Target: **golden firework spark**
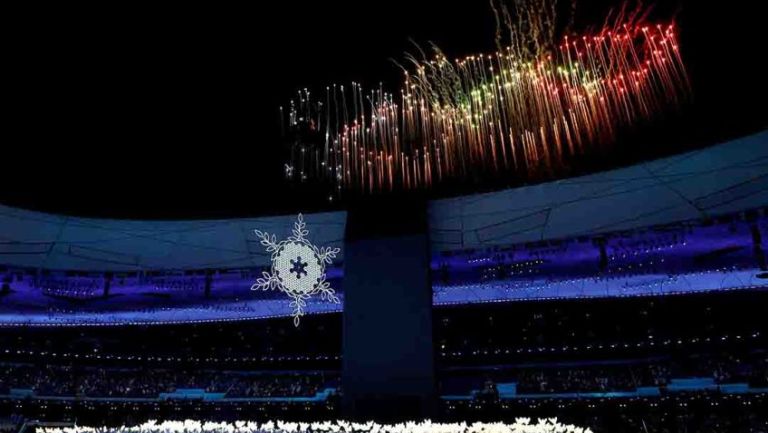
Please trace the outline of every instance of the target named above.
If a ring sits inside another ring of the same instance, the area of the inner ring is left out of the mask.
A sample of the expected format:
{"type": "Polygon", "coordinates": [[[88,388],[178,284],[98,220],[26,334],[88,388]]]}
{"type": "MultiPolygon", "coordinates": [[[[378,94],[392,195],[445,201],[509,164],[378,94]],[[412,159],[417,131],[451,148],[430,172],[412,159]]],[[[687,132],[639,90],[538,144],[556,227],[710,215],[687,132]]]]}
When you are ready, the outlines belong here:
{"type": "Polygon", "coordinates": [[[333,180],[339,190],[350,189],[370,192],[391,190],[428,188],[445,179],[464,179],[476,173],[514,173],[525,177],[567,166],[568,158],[589,153],[591,148],[613,141],[619,129],[650,117],[669,106],[678,104],[690,91],[674,24],[647,24],[636,16],[620,16],[614,24],[592,34],[564,37],[558,45],[547,44],[545,40],[554,38],[554,2],[539,0],[514,24],[506,7],[493,8],[498,23],[503,15],[512,42],[503,47],[497,31],[497,52],[450,60],[437,48],[431,58],[408,57],[401,92],[394,94],[378,89],[365,91],[361,85],[353,82],[350,88],[330,86],[319,101],[307,90],[302,90],[287,112],[288,130],[293,131],[291,162],[286,165],[286,173],[303,179],[321,178],[333,180]]]}

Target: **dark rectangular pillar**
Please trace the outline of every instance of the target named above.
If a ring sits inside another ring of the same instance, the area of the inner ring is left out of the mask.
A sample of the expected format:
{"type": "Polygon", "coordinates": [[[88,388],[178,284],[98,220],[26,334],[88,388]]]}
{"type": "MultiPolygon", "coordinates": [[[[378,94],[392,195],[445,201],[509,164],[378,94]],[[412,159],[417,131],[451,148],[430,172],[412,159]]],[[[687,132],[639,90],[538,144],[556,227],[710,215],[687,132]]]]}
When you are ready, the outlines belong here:
{"type": "Polygon", "coordinates": [[[374,205],[369,204],[349,211],[345,249],[343,363],[342,386],[343,395],[342,406],[346,418],[387,422],[426,418],[432,415],[435,405],[434,354],[432,342],[432,294],[429,274],[430,254],[426,223],[426,208],[423,202],[393,202],[381,201],[374,205]]]}

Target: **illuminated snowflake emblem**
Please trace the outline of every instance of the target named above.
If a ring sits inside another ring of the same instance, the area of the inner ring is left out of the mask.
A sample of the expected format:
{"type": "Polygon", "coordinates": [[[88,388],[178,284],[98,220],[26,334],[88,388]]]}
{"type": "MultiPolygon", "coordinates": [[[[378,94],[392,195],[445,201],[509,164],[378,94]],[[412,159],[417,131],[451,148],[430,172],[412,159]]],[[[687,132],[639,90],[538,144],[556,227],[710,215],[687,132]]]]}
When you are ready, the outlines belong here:
{"type": "Polygon", "coordinates": [[[277,243],[276,235],[254,230],[261,243],[271,255],[271,272],[263,272],[262,277],[257,279],[250,290],[270,290],[279,289],[292,299],[290,305],[293,309],[294,322],[295,326],[299,325],[300,317],[304,315],[306,306],[306,301],[314,295],[319,294],[321,299],[336,303],[341,302],[326,280],[325,265],[330,264],[339,252],[339,248],[323,247],[319,248],[310,243],[306,237],[309,233],[302,215],[300,213],[292,231],[292,236],[277,243]]]}

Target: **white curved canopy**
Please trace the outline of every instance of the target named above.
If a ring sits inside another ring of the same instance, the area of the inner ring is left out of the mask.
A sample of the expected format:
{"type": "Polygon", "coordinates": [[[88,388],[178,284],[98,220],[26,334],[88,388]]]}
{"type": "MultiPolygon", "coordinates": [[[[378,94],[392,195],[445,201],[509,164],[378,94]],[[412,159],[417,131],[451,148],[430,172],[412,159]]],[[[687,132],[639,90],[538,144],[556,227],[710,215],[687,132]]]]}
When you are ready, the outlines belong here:
{"type": "MultiPolygon", "coordinates": [[[[246,219],[179,221],[138,221],[82,218],[54,215],[0,206],[0,264],[12,266],[64,270],[107,271],[245,268],[268,265],[270,259],[254,234],[254,228],[277,235],[277,239],[289,236],[297,215],[246,219]]],[[[305,215],[312,241],[319,245],[342,247],[346,216],[344,212],[305,215]]]]}
{"type": "Polygon", "coordinates": [[[491,193],[434,201],[429,208],[430,232],[433,252],[569,238],[686,221],[768,206],[768,130],[758,134],[700,150],[620,169],[532,186],[491,193]]]}
{"type": "MultiPolygon", "coordinates": [[[[429,210],[430,235],[434,252],[574,237],[665,224],[768,206],[768,131],[758,134],[701,150],[620,169],[533,186],[431,202],[429,210]]],[[[296,215],[242,219],[179,221],[142,221],[78,218],[23,210],[0,205],[0,265],[67,270],[102,271],[227,268],[242,268],[268,265],[269,259],[253,233],[254,229],[275,233],[279,239],[288,235],[296,215]]],[[[343,248],[346,212],[334,212],[305,215],[313,244],[343,248]]]]}

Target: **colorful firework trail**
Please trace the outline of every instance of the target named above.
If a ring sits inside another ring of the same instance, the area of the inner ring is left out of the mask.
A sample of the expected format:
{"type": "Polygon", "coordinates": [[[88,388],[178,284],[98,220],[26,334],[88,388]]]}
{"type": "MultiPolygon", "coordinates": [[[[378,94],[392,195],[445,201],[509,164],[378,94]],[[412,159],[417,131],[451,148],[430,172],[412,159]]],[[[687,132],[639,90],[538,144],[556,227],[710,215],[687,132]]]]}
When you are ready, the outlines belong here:
{"type": "Polygon", "coordinates": [[[331,86],[317,99],[307,90],[301,91],[284,116],[291,145],[291,162],[285,166],[288,177],[330,180],[338,190],[380,191],[427,188],[446,179],[464,180],[487,174],[512,174],[524,179],[555,173],[559,167],[567,167],[569,158],[588,154],[591,148],[612,142],[620,128],[631,125],[681,101],[690,91],[674,24],[640,24],[636,18],[628,18],[591,35],[564,37],[559,45],[544,51],[539,40],[546,23],[536,26],[526,23],[532,41],[522,41],[519,33],[513,33],[512,43],[492,54],[471,56],[451,61],[438,50],[432,59],[409,57],[401,92],[395,95],[380,89],[366,91],[356,82],[349,87],[331,86]]]}

